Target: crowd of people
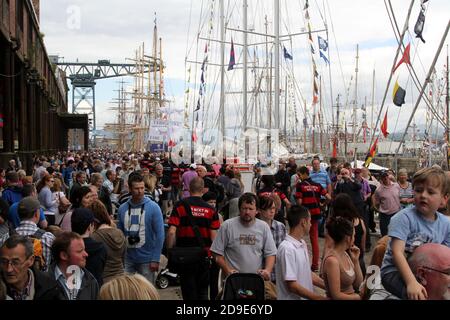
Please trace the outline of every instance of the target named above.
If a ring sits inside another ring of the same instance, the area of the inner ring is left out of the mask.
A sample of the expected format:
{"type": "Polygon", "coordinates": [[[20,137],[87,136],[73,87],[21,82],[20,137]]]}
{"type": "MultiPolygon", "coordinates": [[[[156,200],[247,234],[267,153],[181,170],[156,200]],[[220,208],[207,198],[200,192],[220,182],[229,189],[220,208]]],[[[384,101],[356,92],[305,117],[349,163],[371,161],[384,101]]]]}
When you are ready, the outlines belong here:
{"type": "Polygon", "coordinates": [[[357,169],[332,157],[327,165],[316,158],[306,165],[298,165],[295,159],[281,160],[276,173],[268,172],[259,162],[254,166],[252,192],[246,192],[239,168],[232,165],[175,163],[166,154],[126,153],[98,150],[91,153],[59,153],[51,157],[36,157],[32,172],[23,171],[19,161],[11,160],[7,168],[0,170],[0,299],[23,300],[54,299],[61,300],[160,299],[155,286],[163,255],[168,258],[168,268],[179,276],[183,300],[213,300],[222,298],[224,279],[233,274],[258,274],[272,294],[269,298],[278,300],[444,299],[450,299],[450,219],[447,210],[450,187],[450,175],[438,167],[424,168],[412,175],[403,168],[396,175],[391,169],[375,173],[365,168],[357,169]],[[371,265],[366,265],[364,256],[373,249],[371,265]],[[374,234],[380,236],[378,243],[372,243],[374,234]]]}

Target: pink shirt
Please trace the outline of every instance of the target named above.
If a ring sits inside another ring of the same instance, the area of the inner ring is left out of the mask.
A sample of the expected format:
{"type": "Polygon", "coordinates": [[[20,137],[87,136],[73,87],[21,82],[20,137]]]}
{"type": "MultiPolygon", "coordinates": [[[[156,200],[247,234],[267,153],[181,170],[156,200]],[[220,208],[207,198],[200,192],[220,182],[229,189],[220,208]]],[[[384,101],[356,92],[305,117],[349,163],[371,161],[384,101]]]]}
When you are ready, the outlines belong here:
{"type": "Polygon", "coordinates": [[[213,164],[212,167],[215,173],[215,175],[217,178],[220,174],[220,168],[223,167],[219,164],[213,164]]]}
{"type": "Polygon", "coordinates": [[[198,176],[197,172],[193,170],[188,170],[190,171],[185,172],[182,176],[183,189],[182,198],[185,198],[190,196],[189,187],[190,182],[196,177],[198,176]]]}
{"type": "Polygon", "coordinates": [[[389,187],[382,184],[377,188],[374,195],[376,200],[379,204],[379,212],[389,215],[391,215],[397,212],[401,209],[400,202],[400,186],[396,183],[392,183],[389,187]]]}

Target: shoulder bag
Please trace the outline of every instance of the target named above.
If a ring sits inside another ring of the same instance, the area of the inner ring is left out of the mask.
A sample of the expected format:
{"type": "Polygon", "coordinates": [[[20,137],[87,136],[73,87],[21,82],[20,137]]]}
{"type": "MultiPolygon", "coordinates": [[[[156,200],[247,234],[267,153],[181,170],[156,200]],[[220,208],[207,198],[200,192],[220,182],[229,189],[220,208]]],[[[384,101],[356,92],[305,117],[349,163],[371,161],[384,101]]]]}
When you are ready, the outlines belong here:
{"type": "Polygon", "coordinates": [[[190,208],[189,204],[182,200],[181,203],[185,209],[188,219],[193,229],[199,244],[199,246],[189,247],[175,247],[168,250],[168,258],[169,270],[177,273],[191,266],[202,264],[205,264],[208,260],[207,253],[205,249],[205,245],[200,233],[198,226],[194,224],[191,208],[190,208]]]}

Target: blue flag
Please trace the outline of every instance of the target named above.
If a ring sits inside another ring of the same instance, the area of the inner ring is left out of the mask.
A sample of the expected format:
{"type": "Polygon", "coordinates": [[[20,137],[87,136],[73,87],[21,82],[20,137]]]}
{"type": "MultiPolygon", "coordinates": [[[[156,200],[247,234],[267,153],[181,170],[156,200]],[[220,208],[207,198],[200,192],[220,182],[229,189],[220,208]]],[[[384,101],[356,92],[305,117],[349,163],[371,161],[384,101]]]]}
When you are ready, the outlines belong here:
{"type": "Polygon", "coordinates": [[[324,51],[327,51],[328,47],[328,42],[324,39],[322,37],[318,36],[318,40],[319,48],[324,51]]]}
{"type": "Polygon", "coordinates": [[[292,55],[288,53],[287,49],[283,46],[284,56],[285,59],[288,59],[293,60],[293,56],[292,55]]]}
{"type": "Polygon", "coordinates": [[[327,64],[331,64],[330,63],[328,59],[322,51],[320,51],[320,57],[324,59],[324,60],[327,64]]]}

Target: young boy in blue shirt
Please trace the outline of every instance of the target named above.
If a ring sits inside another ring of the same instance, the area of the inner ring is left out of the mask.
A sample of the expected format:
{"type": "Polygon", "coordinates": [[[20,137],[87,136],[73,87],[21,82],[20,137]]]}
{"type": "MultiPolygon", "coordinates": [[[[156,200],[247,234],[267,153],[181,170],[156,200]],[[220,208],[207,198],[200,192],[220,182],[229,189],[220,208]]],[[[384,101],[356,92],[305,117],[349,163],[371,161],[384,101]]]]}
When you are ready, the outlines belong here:
{"type": "Polygon", "coordinates": [[[417,247],[425,243],[439,243],[450,247],[450,219],[437,211],[440,207],[445,206],[448,199],[447,188],[448,183],[444,171],[437,167],[421,169],[413,176],[414,201],[415,205],[404,209],[392,218],[388,234],[391,238],[382,264],[381,273],[383,287],[401,299],[420,300],[428,299],[426,289],[418,282],[408,264],[407,259],[417,247]]]}

